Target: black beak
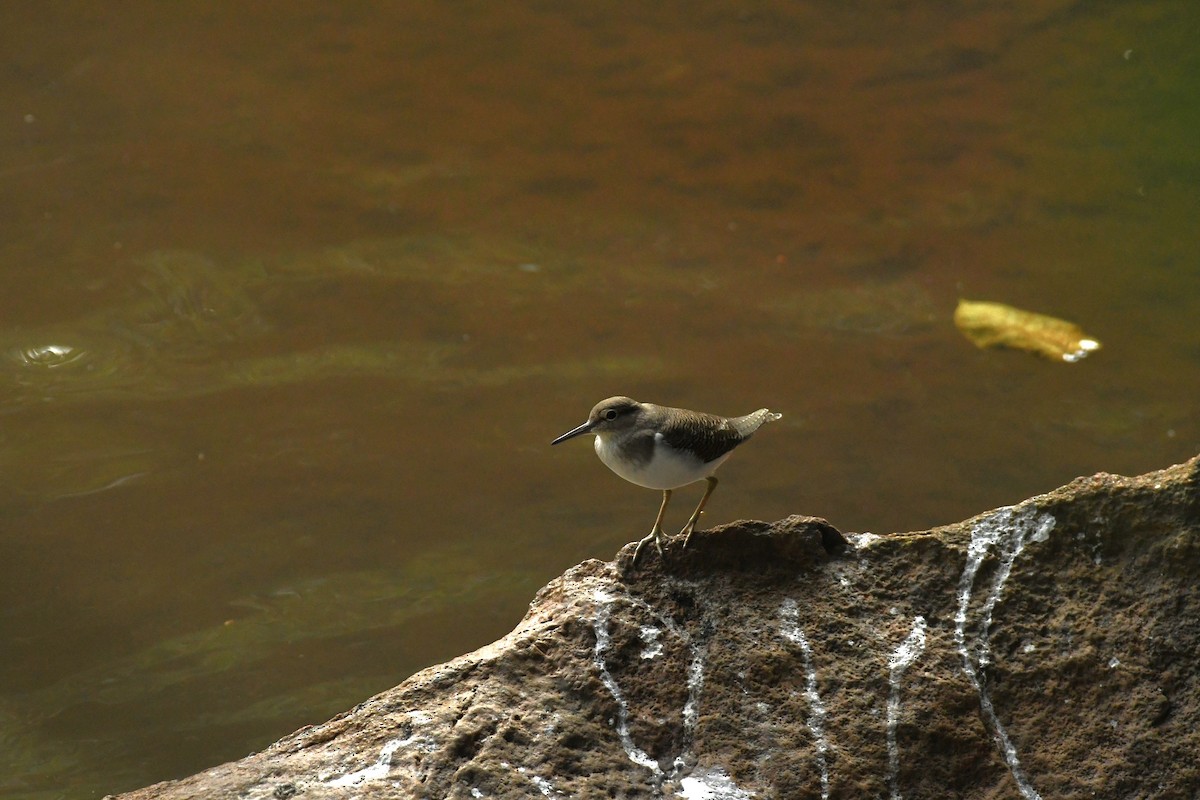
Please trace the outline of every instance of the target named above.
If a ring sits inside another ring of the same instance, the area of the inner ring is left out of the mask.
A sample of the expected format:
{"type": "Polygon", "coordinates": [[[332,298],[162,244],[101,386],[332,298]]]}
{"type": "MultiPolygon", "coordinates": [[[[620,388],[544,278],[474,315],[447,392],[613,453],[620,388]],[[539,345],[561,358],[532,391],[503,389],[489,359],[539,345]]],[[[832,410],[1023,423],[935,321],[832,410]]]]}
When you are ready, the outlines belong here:
{"type": "Polygon", "coordinates": [[[590,432],[594,424],[589,421],[563,434],[551,442],[552,446],[577,436],[590,432]]]}

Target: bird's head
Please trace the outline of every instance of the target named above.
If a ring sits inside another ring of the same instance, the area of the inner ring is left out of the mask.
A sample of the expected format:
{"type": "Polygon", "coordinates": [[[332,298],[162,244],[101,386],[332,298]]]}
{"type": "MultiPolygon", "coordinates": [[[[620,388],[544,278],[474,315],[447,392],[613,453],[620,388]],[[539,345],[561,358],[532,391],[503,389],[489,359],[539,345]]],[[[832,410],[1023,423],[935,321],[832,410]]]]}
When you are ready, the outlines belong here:
{"type": "Polygon", "coordinates": [[[621,432],[634,427],[645,412],[644,405],[628,397],[616,396],[601,401],[592,409],[586,422],[557,438],[551,444],[556,444],[586,433],[601,435],[621,432]]]}

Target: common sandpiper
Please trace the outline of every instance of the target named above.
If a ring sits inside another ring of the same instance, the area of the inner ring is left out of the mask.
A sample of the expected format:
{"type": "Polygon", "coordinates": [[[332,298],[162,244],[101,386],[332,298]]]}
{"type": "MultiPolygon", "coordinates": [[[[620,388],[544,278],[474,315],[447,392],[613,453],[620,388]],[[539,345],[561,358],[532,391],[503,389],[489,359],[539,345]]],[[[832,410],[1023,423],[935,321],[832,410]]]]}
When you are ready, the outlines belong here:
{"type": "Polygon", "coordinates": [[[763,408],[744,416],[729,418],[684,409],[639,402],[623,395],[602,400],[592,409],[586,422],[553,440],[552,445],[589,433],[595,435],[594,447],[601,461],[620,477],[637,485],[663,491],[663,499],[651,532],[637,543],[632,562],[635,566],[643,548],[652,539],[662,557],[662,521],[673,490],[704,479],[707,485],[699,504],[681,531],[686,549],[701,514],[718,481],[713,474],[737,446],[751,437],[763,424],[780,419],[782,415],[763,408]]]}

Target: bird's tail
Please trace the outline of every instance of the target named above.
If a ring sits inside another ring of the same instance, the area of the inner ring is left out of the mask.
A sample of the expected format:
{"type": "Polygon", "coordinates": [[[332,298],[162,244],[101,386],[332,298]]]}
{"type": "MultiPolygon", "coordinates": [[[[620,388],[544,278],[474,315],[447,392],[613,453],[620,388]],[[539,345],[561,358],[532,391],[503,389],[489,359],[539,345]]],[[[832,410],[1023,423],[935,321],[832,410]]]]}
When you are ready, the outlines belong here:
{"type": "Polygon", "coordinates": [[[779,420],[783,415],[763,408],[744,416],[733,418],[729,421],[741,437],[748,437],[760,428],[763,424],[779,420]]]}

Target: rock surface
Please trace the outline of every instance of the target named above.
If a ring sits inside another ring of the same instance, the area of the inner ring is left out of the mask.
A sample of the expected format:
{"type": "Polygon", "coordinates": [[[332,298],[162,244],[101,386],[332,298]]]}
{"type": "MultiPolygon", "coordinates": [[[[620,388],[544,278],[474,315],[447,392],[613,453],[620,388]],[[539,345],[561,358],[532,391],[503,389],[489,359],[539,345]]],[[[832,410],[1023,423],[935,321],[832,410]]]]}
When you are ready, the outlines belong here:
{"type": "Polygon", "coordinates": [[[673,541],[664,564],[651,552],[636,572],[627,567],[632,544],[613,562],[586,561],[541,589],[524,620],[506,638],[427,671],[323,724],[301,729],[257,755],[128,794],[124,798],[642,798],[1197,798],[1200,786],[1200,458],[1138,479],[1099,474],[1024,502],[929,532],[844,537],[823,520],[796,516],[776,523],[740,522],[696,534],[686,552],[673,541]]]}

